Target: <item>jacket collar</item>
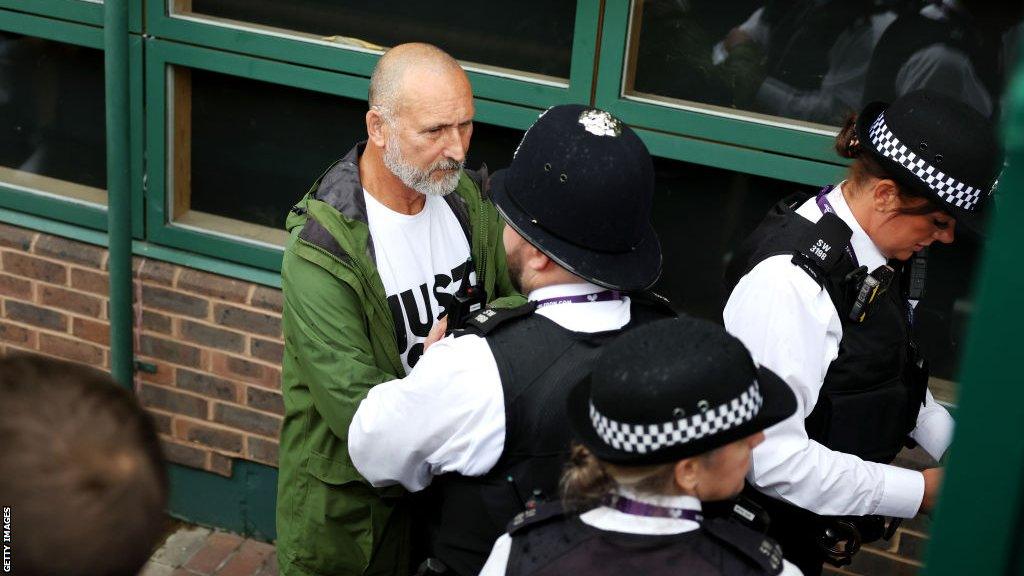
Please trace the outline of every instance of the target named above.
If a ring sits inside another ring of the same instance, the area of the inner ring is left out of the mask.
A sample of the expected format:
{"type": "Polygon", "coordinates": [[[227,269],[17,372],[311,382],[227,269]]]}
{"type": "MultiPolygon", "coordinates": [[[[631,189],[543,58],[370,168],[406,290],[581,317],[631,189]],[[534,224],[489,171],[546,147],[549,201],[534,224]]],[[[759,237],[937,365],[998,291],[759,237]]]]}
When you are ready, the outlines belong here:
{"type": "Polygon", "coordinates": [[[359,160],[366,146],[366,141],[361,141],[354,146],[344,157],[331,166],[321,178],[312,197],[333,207],[347,219],[364,223],[368,222],[364,195],[359,172],[359,160]]]}

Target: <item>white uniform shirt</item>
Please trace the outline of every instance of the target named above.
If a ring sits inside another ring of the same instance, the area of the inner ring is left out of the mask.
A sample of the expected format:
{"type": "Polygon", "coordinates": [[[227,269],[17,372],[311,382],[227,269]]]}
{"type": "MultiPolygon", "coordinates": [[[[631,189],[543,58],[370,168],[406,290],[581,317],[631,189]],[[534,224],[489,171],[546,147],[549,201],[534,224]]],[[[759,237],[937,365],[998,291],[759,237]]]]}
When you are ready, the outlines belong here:
{"type": "MultiPolygon", "coordinates": [[[[580,515],[580,519],[583,523],[598,529],[613,532],[633,534],[661,535],[680,534],[699,529],[699,524],[692,520],[672,518],[647,517],[627,514],[613,508],[602,506],[580,515]]],[[[511,550],[512,539],[508,534],[503,534],[496,542],[489,557],[479,576],[504,576],[511,550]]],[[[701,504],[698,499],[688,496],[651,496],[634,494],[626,490],[620,490],[621,494],[631,499],[662,507],[679,508],[701,511],[701,504]]],[[[784,559],[784,567],[779,576],[800,576],[803,572],[784,559]]]]}
{"type": "MultiPolygon", "coordinates": [[[[792,263],[789,254],[766,258],[740,279],[729,298],[723,314],[726,329],[745,343],[757,363],[770,369],[792,386],[799,407],[794,415],[765,431],[766,440],[754,449],[748,480],[762,492],[822,515],[881,515],[909,518],[917,514],[923,497],[924,481],[919,472],[867,461],[849,454],[833,451],[808,438],[803,421],[815,407],[828,367],[837,356],[842,333],[840,318],[828,295],[807,273],[792,263]]],[[[953,422],[947,411],[928,393],[911,436],[938,460],[951,442],[953,422]]],[[[854,218],[842,194],[840,185],[826,196],[840,218],[854,231],[850,242],[861,265],[873,270],[887,261],[854,218]]],[[[822,215],[813,197],[797,209],[798,214],[815,223],[822,215]]]]}
{"type": "MultiPolygon", "coordinates": [[[[471,476],[485,475],[497,462],[504,448],[505,432],[505,411],[503,390],[497,366],[486,340],[474,334],[457,337],[447,337],[431,347],[406,378],[383,383],[373,387],[354,415],[349,431],[348,443],[351,460],[361,474],[375,486],[400,484],[410,491],[422,490],[438,475],[450,472],[471,476]]],[[[537,313],[572,331],[588,333],[620,329],[630,321],[629,298],[600,302],[554,304],[537,309],[537,313]]],[[[546,286],[530,293],[529,301],[599,292],[604,288],[588,283],[546,286]]]]}
{"type": "Polygon", "coordinates": [[[463,229],[453,211],[442,197],[428,195],[421,211],[410,216],[390,209],[364,190],[364,194],[369,230],[374,245],[375,261],[397,329],[396,335],[401,359],[406,373],[418,362],[423,350],[423,342],[437,318],[445,314],[452,295],[467,281],[474,285],[476,279],[470,255],[470,247],[463,229]]]}

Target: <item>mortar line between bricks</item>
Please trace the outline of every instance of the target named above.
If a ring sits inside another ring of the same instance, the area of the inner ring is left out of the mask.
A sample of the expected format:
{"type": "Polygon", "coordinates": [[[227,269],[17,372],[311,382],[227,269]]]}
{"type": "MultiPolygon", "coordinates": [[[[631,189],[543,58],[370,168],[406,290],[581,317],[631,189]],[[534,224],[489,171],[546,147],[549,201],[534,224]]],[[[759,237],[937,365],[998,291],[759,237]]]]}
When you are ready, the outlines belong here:
{"type": "MultiPolygon", "coordinates": [[[[205,292],[198,291],[185,286],[176,285],[174,289],[192,296],[206,298],[219,303],[229,304],[241,307],[251,306],[247,302],[256,286],[242,280],[236,280],[230,277],[224,276],[219,276],[215,275],[215,277],[230,280],[244,284],[248,284],[243,301],[230,300],[218,295],[205,292]]],[[[196,269],[186,268],[185,271],[196,269]]]]}
{"type": "Polygon", "coordinates": [[[924,533],[913,529],[905,528],[900,528],[897,532],[897,534],[904,533],[913,536],[930,540],[930,536],[928,533],[924,533]]]}
{"type": "Polygon", "coordinates": [[[58,312],[74,318],[78,318],[109,324],[109,318],[105,318],[97,316],[91,316],[83,314],[79,312],[72,311],[52,304],[44,304],[38,301],[26,302],[19,300],[15,300],[15,301],[58,312]]]}
{"type": "Polygon", "coordinates": [[[232,301],[220,300],[212,300],[214,297],[210,297],[212,302],[241,309],[242,310],[263,314],[277,318],[281,317],[283,313],[264,308],[260,308],[249,304],[241,303],[237,303],[232,301]]]}
{"type": "MultiPolygon", "coordinates": [[[[187,365],[178,363],[155,356],[145,354],[140,351],[142,350],[135,350],[135,356],[139,359],[149,359],[154,360],[158,363],[177,368],[185,368],[194,371],[209,371],[202,367],[187,365]]],[[[176,343],[178,342],[168,335],[164,334],[158,334],[146,333],[145,336],[157,336],[164,340],[176,343]]],[[[187,343],[186,345],[198,348],[202,351],[202,347],[197,347],[187,343]]]]}
{"type": "MultiPolygon", "coordinates": [[[[142,380],[141,384],[154,387],[167,389],[189,397],[201,399],[207,401],[211,401],[210,397],[201,395],[188,389],[180,388],[172,384],[164,384],[142,380]]],[[[171,412],[174,414],[179,414],[177,413],[171,412]]]]}
{"type": "MultiPolygon", "coordinates": [[[[245,336],[253,336],[258,338],[262,336],[232,327],[214,323],[214,321],[183,315],[179,313],[171,313],[159,309],[142,307],[146,310],[153,312],[158,312],[173,319],[186,320],[208,327],[214,328],[245,336]]],[[[264,337],[270,341],[270,337],[264,337]]]]}
{"type": "Polygon", "coordinates": [[[226,356],[232,356],[238,359],[249,361],[260,365],[278,370],[282,369],[282,364],[278,363],[273,363],[253,356],[243,355],[210,347],[203,347],[209,350],[226,356]]]}
{"type": "MultiPolygon", "coordinates": [[[[176,384],[163,384],[144,380],[140,383],[150,386],[169,389],[191,397],[197,398],[209,401],[211,403],[218,402],[220,403],[231,404],[231,402],[216,399],[210,396],[203,395],[197,392],[184,388],[179,388],[176,384]]],[[[240,406],[244,406],[244,404],[236,403],[240,406]]]]}
{"type": "Polygon", "coordinates": [[[83,362],[45,352],[41,350],[26,348],[10,343],[5,343],[9,353],[11,349],[19,352],[23,352],[31,354],[43,356],[65,362],[70,362],[74,364],[82,365],[100,369],[106,369],[101,365],[83,362]]]}
{"type": "Polygon", "coordinates": [[[193,422],[214,429],[242,434],[248,434],[259,435],[252,432],[238,428],[233,427],[211,420],[200,420],[195,417],[182,414],[175,414],[177,420],[183,420],[189,422],[193,422]]]}
{"type": "MultiPolygon", "coordinates": [[[[26,257],[40,260],[59,265],[66,269],[72,266],[72,262],[68,260],[63,260],[57,259],[51,256],[40,254],[30,251],[24,251],[8,248],[4,248],[0,253],[5,252],[22,255],[26,257]]],[[[79,263],[74,263],[79,267],[98,272],[103,272],[102,268],[95,268],[79,263]]]]}
{"type": "Polygon", "coordinates": [[[91,292],[76,288],[70,285],[70,279],[71,273],[68,274],[69,282],[67,285],[59,285],[50,283],[40,280],[33,280],[46,285],[55,287],[70,292],[96,298],[102,301],[108,301],[110,296],[104,296],[95,292],[91,292]]]}
{"type": "Polygon", "coordinates": [[[221,448],[214,447],[194,441],[172,435],[174,434],[159,433],[158,437],[163,440],[183,447],[192,448],[208,453],[215,453],[226,458],[233,459],[237,459],[253,461],[247,457],[245,452],[233,452],[227,451],[221,448]]]}
{"type": "Polygon", "coordinates": [[[247,409],[257,412],[263,415],[272,416],[279,418],[283,418],[282,414],[277,413],[264,410],[254,407],[246,403],[247,404],[240,404],[247,409]]]}
{"type": "MultiPolygon", "coordinates": [[[[52,329],[40,326],[29,324],[7,317],[6,312],[6,300],[4,314],[0,320],[18,327],[25,328],[36,332],[40,334],[45,334],[57,336],[66,337],[70,335],[75,337],[69,339],[71,339],[100,348],[109,349],[109,345],[105,345],[81,338],[76,336],[70,331],[73,323],[68,321],[68,331],[63,332],[59,332],[52,329]]],[[[77,316],[77,317],[95,321],[95,319],[86,317],[77,316]]]]}

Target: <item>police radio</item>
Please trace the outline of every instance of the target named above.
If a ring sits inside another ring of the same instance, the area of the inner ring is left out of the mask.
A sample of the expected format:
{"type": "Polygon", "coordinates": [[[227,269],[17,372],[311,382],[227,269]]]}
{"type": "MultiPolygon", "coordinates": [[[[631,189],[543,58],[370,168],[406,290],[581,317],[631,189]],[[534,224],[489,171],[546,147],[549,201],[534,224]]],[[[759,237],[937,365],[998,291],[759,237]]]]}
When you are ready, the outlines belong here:
{"type": "Polygon", "coordinates": [[[451,334],[454,330],[464,327],[466,322],[485,307],[487,300],[486,290],[480,285],[468,285],[467,281],[453,296],[447,315],[446,335],[451,334]]]}
{"type": "Polygon", "coordinates": [[[895,274],[894,268],[883,264],[869,274],[865,274],[857,289],[853,304],[849,313],[849,319],[856,322],[863,322],[871,305],[880,296],[888,289],[895,274]]]}

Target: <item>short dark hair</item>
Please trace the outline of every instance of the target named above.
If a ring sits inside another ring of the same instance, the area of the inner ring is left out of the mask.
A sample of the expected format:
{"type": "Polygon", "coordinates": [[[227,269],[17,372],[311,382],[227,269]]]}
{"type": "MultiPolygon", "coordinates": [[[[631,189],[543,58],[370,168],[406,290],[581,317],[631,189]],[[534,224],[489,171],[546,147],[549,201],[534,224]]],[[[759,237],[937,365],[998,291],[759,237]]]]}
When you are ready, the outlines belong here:
{"type": "Polygon", "coordinates": [[[28,355],[13,355],[0,359],[0,396],[4,408],[0,421],[0,506],[9,508],[13,573],[31,576],[127,576],[137,574],[163,533],[168,484],[158,437],[151,419],[128,390],[116,384],[107,374],[84,366],[28,355]]]}

